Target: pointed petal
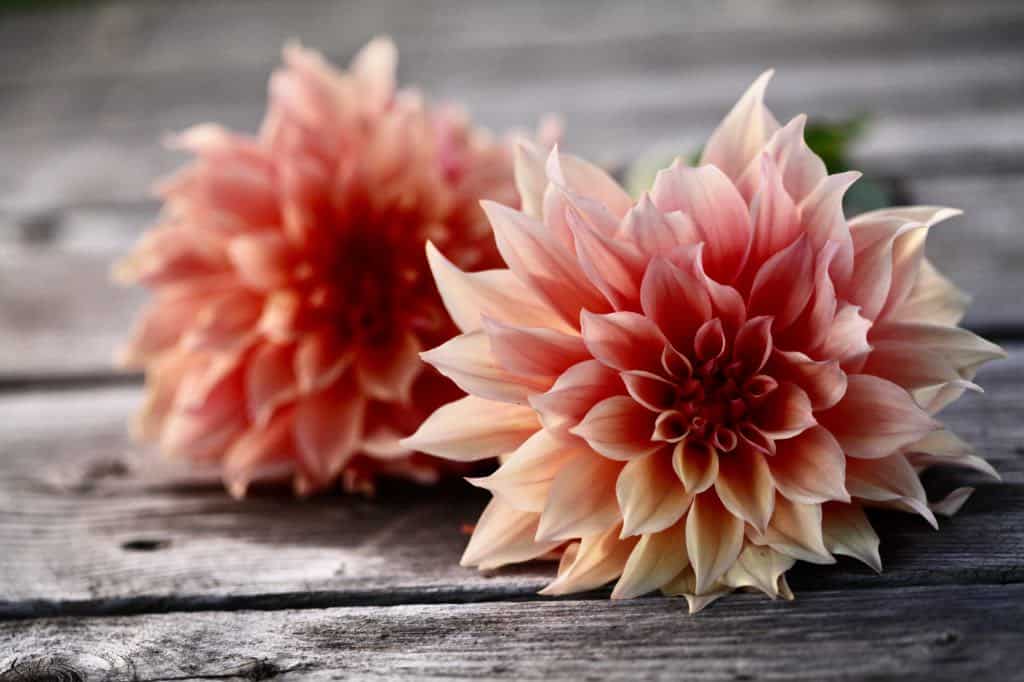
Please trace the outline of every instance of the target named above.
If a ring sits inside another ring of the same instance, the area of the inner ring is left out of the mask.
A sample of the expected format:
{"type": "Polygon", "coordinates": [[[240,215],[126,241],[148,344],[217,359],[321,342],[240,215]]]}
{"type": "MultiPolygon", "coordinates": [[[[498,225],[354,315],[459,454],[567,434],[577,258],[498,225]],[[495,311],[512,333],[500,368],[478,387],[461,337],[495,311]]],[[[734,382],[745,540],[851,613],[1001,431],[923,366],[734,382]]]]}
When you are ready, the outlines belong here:
{"type": "Polygon", "coordinates": [[[847,377],[837,360],[827,360],[815,361],[799,351],[783,351],[775,349],[767,373],[781,382],[790,382],[798,386],[806,392],[814,411],[824,410],[835,406],[847,391],[847,377]]]}
{"type": "Polygon", "coordinates": [[[790,500],[805,504],[813,504],[833,500],[848,502],[850,497],[845,487],[845,457],[838,443],[828,430],[816,425],[794,438],[778,442],[776,455],[769,462],[777,489],[790,500]]]}
{"type": "Polygon", "coordinates": [[[777,552],[770,548],[747,544],[733,566],[723,578],[723,583],[733,588],[752,587],[760,590],[774,599],[781,597],[791,599],[784,577],[785,572],[796,562],[793,558],[777,552]]]}
{"type": "Polygon", "coordinates": [[[655,415],[628,396],[613,396],[595,404],[579,424],[569,431],[583,439],[595,450],[606,457],[617,460],[627,460],[647,455],[663,447],[663,443],[652,441],[651,436],[654,431],[655,415]]]}
{"type": "Polygon", "coordinates": [[[719,282],[730,283],[740,271],[746,260],[752,236],[752,228],[747,205],[731,180],[717,167],[709,165],[691,169],[678,163],[657,174],[652,194],[655,205],[663,212],[681,211],[690,217],[706,247],[705,264],[708,274],[719,282]]]}
{"type": "Polygon", "coordinates": [[[823,505],[823,539],[828,550],[833,553],[852,557],[866,564],[878,573],[883,570],[879,552],[879,539],[860,505],[834,502],[823,505]]]}
{"type": "Polygon", "coordinates": [[[799,236],[801,232],[800,216],[794,201],[786,191],[783,182],[783,175],[770,155],[766,152],[761,155],[761,181],[760,188],[751,203],[751,212],[753,219],[753,231],[750,263],[763,264],[772,256],[792,244],[799,236]]]}
{"type": "Polygon", "coordinates": [[[719,456],[719,474],[715,481],[715,490],[722,503],[731,513],[763,533],[773,512],[775,497],[775,484],[765,456],[751,447],[742,445],[732,452],[719,456]]]}
{"type": "Polygon", "coordinates": [[[680,521],[660,532],[645,534],[633,549],[611,596],[612,599],[627,599],[637,597],[657,589],[667,584],[685,568],[689,562],[686,548],[685,521],[680,521]]]}
{"type": "Polygon", "coordinates": [[[770,70],[763,73],[748,89],[709,138],[701,157],[701,164],[714,164],[733,180],[738,180],[742,173],[765,145],[770,137],[779,129],[779,124],[764,104],[765,89],[774,72],[770,70]]]}
{"type": "Polygon", "coordinates": [[[854,256],[852,237],[842,209],[843,198],[849,187],[859,179],[862,174],[851,171],[828,176],[822,179],[818,186],[798,204],[804,230],[809,237],[814,251],[820,251],[829,240],[839,245],[832,267],[832,275],[838,289],[843,291],[853,272],[854,256]]]}
{"type": "Polygon", "coordinates": [[[574,212],[569,212],[568,221],[574,240],[577,259],[591,283],[599,289],[616,310],[639,310],[640,283],[648,259],[628,242],[604,236],[577,216],[574,212]]]}
{"type": "Polygon", "coordinates": [[[445,306],[459,329],[467,333],[481,328],[481,315],[486,315],[495,319],[529,326],[546,327],[563,331],[571,329],[548,305],[544,303],[519,280],[511,270],[493,270],[471,273],[462,272],[443,256],[429,241],[426,246],[428,262],[445,306]]]}
{"type": "Polygon", "coordinates": [[[629,461],[620,473],[616,486],[616,494],[623,516],[622,536],[656,533],[673,525],[683,516],[693,496],[688,495],[674,473],[670,453],[663,451],[629,461]]]}
{"type": "Polygon", "coordinates": [[[423,364],[419,356],[421,348],[418,338],[411,331],[400,335],[396,335],[387,343],[360,346],[355,359],[355,369],[361,388],[370,398],[381,401],[409,404],[413,383],[423,368],[423,364]]]}
{"type": "MultiPolygon", "coordinates": [[[[805,140],[806,115],[801,114],[795,117],[782,128],[775,132],[764,147],[781,173],[784,187],[787,193],[798,204],[809,195],[827,175],[825,164],[809,147],[805,140]]],[[[746,199],[754,196],[762,180],[762,166],[759,158],[754,157],[738,183],[746,199]]]]}
{"type": "Polygon", "coordinates": [[[558,578],[538,593],[547,596],[555,596],[598,588],[620,576],[636,543],[636,538],[619,539],[617,525],[605,531],[582,538],[576,550],[571,554],[567,553],[559,567],[558,578]]]}
{"type": "Polygon", "coordinates": [[[824,342],[817,351],[817,356],[827,359],[833,359],[843,363],[866,355],[871,349],[868,339],[868,333],[872,326],[872,322],[861,315],[858,307],[847,303],[841,303],[824,342]]]}
{"type": "Polygon", "coordinates": [[[529,216],[538,219],[542,219],[542,212],[544,193],[548,183],[543,152],[539,146],[528,140],[521,140],[516,143],[514,162],[514,176],[521,203],[521,210],[529,216]]]}
{"type": "Polygon", "coordinates": [[[295,440],[303,469],[318,483],[327,481],[337,475],[355,452],[362,438],[364,417],[366,404],[363,396],[350,379],[342,378],[329,387],[298,402],[295,412],[295,440]]]}
{"type": "Polygon", "coordinates": [[[506,459],[499,469],[488,477],[467,479],[472,484],[489,490],[515,509],[540,513],[544,509],[553,480],[568,462],[580,452],[574,443],[555,438],[548,431],[541,429],[535,433],[506,459]]]}
{"type": "Polygon", "coordinates": [[[476,566],[482,570],[490,570],[501,566],[530,560],[543,555],[559,546],[563,541],[538,542],[534,539],[540,516],[535,513],[525,512],[514,509],[498,498],[494,498],[486,507],[477,522],[472,536],[460,561],[461,566],[476,566]]]}
{"type": "Polygon", "coordinates": [[[926,258],[922,264],[915,282],[906,299],[892,311],[890,317],[906,322],[917,321],[945,325],[955,325],[962,319],[970,298],[946,278],[941,275],[926,258]]]}
{"type": "Polygon", "coordinates": [[[578,194],[596,198],[617,218],[622,218],[632,206],[633,202],[628,193],[605,171],[573,155],[559,153],[555,147],[547,159],[547,174],[550,180],[567,188],[578,194]]]}
{"type": "Polygon", "coordinates": [[[856,458],[877,458],[884,457],[916,441],[941,426],[919,407],[915,403],[908,392],[890,381],[869,375],[850,375],[848,379],[848,388],[842,400],[834,407],[818,414],[818,421],[832,432],[848,456],[856,458]]]}
{"type": "Polygon", "coordinates": [[[621,394],[624,389],[618,373],[596,360],[587,360],[571,367],[562,374],[547,392],[529,395],[529,403],[538,413],[546,428],[555,431],[563,431],[577,425],[595,404],[613,395],[621,394]]]}
{"type": "Polygon", "coordinates": [[[490,201],[482,201],[482,205],[491,223],[497,245],[502,257],[519,279],[556,310],[569,325],[577,326],[581,309],[595,312],[608,312],[611,308],[600,292],[588,280],[573,257],[562,244],[556,243],[543,224],[517,211],[490,201]]]}
{"type": "Polygon", "coordinates": [[[815,425],[816,421],[808,394],[793,383],[780,383],[776,389],[767,395],[762,403],[754,410],[754,422],[760,431],[776,441],[792,438],[815,425]]]}
{"type": "Polygon", "coordinates": [[[768,528],[760,544],[767,544],[776,550],[796,559],[818,564],[835,564],[835,560],[825,547],[822,532],[822,507],[817,504],[803,504],[791,501],[781,495],[777,495],[775,510],[768,528]]]}
{"type": "Polygon", "coordinates": [[[294,345],[267,343],[260,345],[252,355],[246,373],[247,406],[254,422],[264,424],[278,407],[295,398],[298,394],[297,385],[293,367],[294,345]]]}
{"type": "Polygon", "coordinates": [[[884,458],[867,460],[851,458],[847,460],[847,488],[852,496],[883,506],[891,506],[919,514],[934,528],[938,527],[932,511],[928,507],[926,494],[918,476],[906,457],[901,454],[894,454],[884,458]]]}
{"type": "Polygon", "coordinates": [[[709,489],[714,483],[719,471],[719,457],[716,451],[702,443],[684,441],[674,447],[672,463],[675,472],[689,494],[696,495],[709,489]]]}
{"type": "Polygon", "coordinates": [[[402,441],[403,447],[458,461],[473,461],[507,454],[518,448],[541,427],[534,411],[529,407],[483,399],[470,395],[442,406],[423,422],[415,433],[402,441]]]}
{"type": "Polygon", "coordinates": [[[654,204],[649,194],[645,193],[637,204],[626,215],[619,232],[619,238],[633,244],[649,258],[658,255],[667,254],[679,246],[698,243],[700,238],[691,219],[680,211],[664,215],[654,204]]]}
{"type": "Polygon", "coordinates": [[[493,356],[506,370],[519,375],[531,375],[547,377],[556,377],[573,365],[590,358],[582,338],[546,328],[534,328],[515,326],[490,319],[484,316],[484,329],[489,337],[493,356]]]}
{"type": "Polygon", "coordinates": [[[526,377],[512,373],[499,366],[492,354],[489,339],[484,332],[478,331],[455,337],[441,346],[421,354],[421,358],[453,381],[464,391],[482,398],[504,402],[525,404],[529,394],[546,391],[551,383],[542,378],[526,377]]]}
{"type": "Polygon", "coordinates": [[[335,382],[351,364],[354,357],[353,347],[340,338],[338,334],[331,329],[327,328],[303,335],[299,341],[294,355],[294,374],[300,391],[307,393],[315,392],[335,382]]]}
{"type": "Polygon", "coordinates": [[[583,339],[592,356],[607,366],[620,371],[639,370],[657,372],[661,365],[661,355],[666,343],[665,337],[652,321],[639,314],[623,311],[603,315],[599,315],[584,311],[581,316],[581,326],[583,339]]]}
{"type": "Polygon", "coordinates": [[[696,496],[686,519],[686,539],[687,551],[695,576],[695,593],[703,593],[716,582],[735,562],[742,548],[744,535],[743,521],[729,512],[712,490],[696,496]]]}
{"type": "Polygon", "coordinates": [[[786,329],[794,322],[808,304],[814,291],[814,256],[808,237],[802,236],[796,241],[767,260],[758,271],[753,281],[748,307],[751,316],[774,316],[774,329],[779,330],[786,329]]]}
{"type": "MultiPolygon", "coordinates": [[[[682,270],[663,258],[657,256],[649,264],[641,285],[641,304],[645,316],[654,322],[668,340],[675,346],[684,352],[691,347],[693,337],[699,327],[711,317],[711,303],[707,291],[693,275],[682,270]]],[[[653,369],[649,367],[634,367],[628,369],[653,369]]]]}
{"type": "Polygon", "coordinates": [[[562,540],[584,537],[603,532],[619,523],[621,516],[615,494],[615,484],[623,465],[589,451],[582,451],[565,464],[552,483],[536,535],[537,541],[562,540]]]}

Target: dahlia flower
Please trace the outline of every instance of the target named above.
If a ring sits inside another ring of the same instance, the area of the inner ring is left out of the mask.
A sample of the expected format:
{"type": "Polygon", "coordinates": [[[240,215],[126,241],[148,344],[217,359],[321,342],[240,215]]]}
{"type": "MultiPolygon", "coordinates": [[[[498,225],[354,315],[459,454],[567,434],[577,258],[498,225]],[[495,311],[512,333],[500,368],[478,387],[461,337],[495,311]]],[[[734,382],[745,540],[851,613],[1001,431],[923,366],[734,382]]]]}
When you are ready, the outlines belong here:
{"type": "MultiPolygon", "coordinates": [[[[153,288],[155,294],[123,356],[125,365],[145,368],[149,395],[135,425],[140,438],[158,441],[165,451],[219,467],[230,492],[239,497],[253,480],[291,478],[298,494],[322,489],[340,477],[348,489],[370,490],[374,474],[393,474],[431,483],[439,474],[439,461],[399,445],[435,407],[462,394],[433,370],[425,371],[417,353],[456,334],[429,275],[422,247],[429,236],[452,261],[475,269],[500,263],[479,199],[485,198],[517,206],[511,140],[498,140],[476,127],[455,106],[428,107],[415,91],[395,91],[396,50],[388,39],[369,42],[346,71],[336,70],[316,53],[297,46],[284,48],[284,66],[270,79],[268,111],[257,137],[236,134],[214,125],[199,125],[172,139],[172,145],[193,153],[197,159],[157,188],[166,205],[158,223],[114,273],[120,280],[153,288]]],[[[555,135],[553,124],[542,135],[555,135]]]]}
{"type": "Polygon", "coordinates": [[[692,612],[735,588],[756,588],[773,597],[792,597],[783,575],[797,560],[828,565],[841,553],[881,570],[877,539],[863,508],[884,507],[914,512],[935,526],[935,511],[951,513],[967,498],[965,488],[930,506],[917,473],[933,463],[959,465],[996,473],[933,416],[968,388],[980,364],[1004,355],[999,348],[957,326],[967,299],[923,257],[927,231],[957,211],[925,206],[880,210],[846,221],[841,202],[857,173],[830,174],[803,141],[804,115],[781,126],[762,103],[769,72],[755,82],[709,139],[698,168],[678,162],[658,174],[650,192],[634,202],[607,174],[577,158],[520,146],[516,170],[523,210],[483,203],[507,268],[467,274],[428,244],[430,263],[442,297],[463,334],[422,355],[470,395],[438,409],[404,445],[461,462],[499,456],[504,463],[491,475],[471,481],[493,493],[462,558],[462,564],[487,569],[560,552],[557,576],[541,593],[555,595],[588,590],[616,580],[612,598],[629,598],[655,590],[687,597],[692,612]]]}

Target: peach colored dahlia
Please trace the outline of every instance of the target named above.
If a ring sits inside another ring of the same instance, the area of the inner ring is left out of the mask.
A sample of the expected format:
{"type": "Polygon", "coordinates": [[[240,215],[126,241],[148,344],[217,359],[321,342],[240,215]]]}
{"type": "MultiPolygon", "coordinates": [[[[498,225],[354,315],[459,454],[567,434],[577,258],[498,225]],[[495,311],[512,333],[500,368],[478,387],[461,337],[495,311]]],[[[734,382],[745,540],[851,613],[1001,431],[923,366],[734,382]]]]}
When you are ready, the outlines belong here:
{"type": "Polygon", "coordinates": [[[356,55],[348,71],[336,70],[316,53],[297,46],[284,48],[284,65],[270,80],[268,110],[258,137],[235,134],[214,125],[199,125],[178,136],[172,144],[195,154],[196,160],[158,187],[166,205],[159,221],[115,272],[120,280],[149,287],[156,292],[123,356],[126,365],[145,368],[149,395],[135,426],[140,438],[157,440],[165,451],[219,466],[229,490],[240,497],[253,480],[291,477],[298,494],[326,487],[341,476],[347,489],[371,490],[373,473],[394,474],[429,483],[437,477],[439,461],[399,445],[435,407],[462,394],[433,370],[425,371],[417,353],[456,334],[429,276],[422,246],[428,238],[462,267],[488,267],[500,262],[479,201],[482,197],[517,206],[511,145],[473,127],[455,107],[428,107],[414,91],[395,91],[396,50],[390,41],[377,38],[356,55]]]}
{"type": "Polygon", "coordinates": [[[791,595],[783,574],[798,560],[827,565],[844,553],[880,570],[878,540],[863,510],[873,505],[915,512],[935,526],[934,511],[952,512],[965,500],[966,489],[929,506],[917,472],[931,464],[954,464],[996,474],[933,416],[968,388],[980,364],[1003,355],[1001,349],[956,326],[967,301],[922,255],[930,227],[957,212],[929,206],[875,211],[847,221],[840,202],[857,173],[830,174],[803,141],[804,115],[781,126],[762,103],[769,72],[750,88],[710,138],[698,168],[677,163],[659,173],[650,193],[635,203],[608,175],[578,159],[553,152],[544,164],[538,151],[524,144],[516,158],[522,211],[484,202],[506,269],[465,274],[428,244],[428,255],[442,297],[463,334],[422,356],[471,395],[438,409],[404,444],[461,462],[500,455],[504,464],[492,475],[472,481],[495,495],[476,526],[461,563],[489,569],[562,550],[556,579],[542,593],[554,595],[586,590],[617,580],[612,596],[625,599],[654,590],[687,597],[693,611],[737,587],[757,588],[774,597],[791,595]]]}

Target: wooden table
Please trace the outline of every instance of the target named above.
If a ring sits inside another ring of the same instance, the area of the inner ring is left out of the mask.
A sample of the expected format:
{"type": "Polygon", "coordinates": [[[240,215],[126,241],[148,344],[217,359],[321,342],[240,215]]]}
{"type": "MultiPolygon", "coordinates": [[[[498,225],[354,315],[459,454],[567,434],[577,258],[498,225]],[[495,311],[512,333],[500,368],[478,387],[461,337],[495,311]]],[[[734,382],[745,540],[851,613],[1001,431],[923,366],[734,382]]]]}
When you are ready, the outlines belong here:
{"type": "Polygon", "coordinates": [[[54,3],[46,10],[7,9],[0,18],[0,679],[220,680],[433,677],[580,679],[821,680],[825,679],[1024,680],[1024,152],[1024,3],[1004,2],[846,0],[826,3],[570,2],[274,2],[54,3]],[[692,618],[681,601],[654,597],[611,603],[606,591],[553,600],[534,596],[554,570],[542,563],[484,576],[456,565],[465,540],[459,525],[475,520],[485,498],[457,482],[434,491],[391,486],[376,500],[324,495],[304,502],[266,494],[236,503],[202,477],[177,469],[127,440],[124,423],[141,398],[138,377],[114,374],[107,363],[144,296],[107,285],[106,269],[156,213],[146,185],[181,161],[158,147],[159,135],[208,118],[252,130],[260,118],[267,75],[285,38],[296,36],[343,62],[369,35],[390,31],[404,52],[400,76],[438,96],[458,97],[491,127],[528,123],[544,111],[561,110],[569,122],[568,148],[610,165],[648,153],[689,153],[762,68],[778,67],[769,102],[782,119],[806,110],[813,118],[871,114],[870,130],[854,149],[855,162],[906,202],[948,204],[966,209],[966,216],[933,232],[930,257],[976,298],[966,324],[1006,345],[1012,357],[981,373],[984,395],[968,395],[943,417],[1003,473],[1003,484],[958,472],[930,475],[925,484],[935,497],[959,485],[977,485],[975,497],[937,533],[908,515],[878,514],[886,572],[881,577],[852,562],[792,571],[796,602],[771,602],[759,595],[736,595],[692,618]]]}

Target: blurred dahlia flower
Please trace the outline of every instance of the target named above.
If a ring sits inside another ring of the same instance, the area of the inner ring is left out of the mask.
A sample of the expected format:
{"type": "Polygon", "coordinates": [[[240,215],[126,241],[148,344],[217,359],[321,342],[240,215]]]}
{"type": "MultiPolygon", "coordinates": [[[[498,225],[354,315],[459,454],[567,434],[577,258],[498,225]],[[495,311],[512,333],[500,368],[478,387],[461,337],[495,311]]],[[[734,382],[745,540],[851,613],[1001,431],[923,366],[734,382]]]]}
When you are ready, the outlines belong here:
{"type": "MultiPolygon", "coordinates": [[[[395,91],[396,50],[390,41],[377,38],[356,55],[348,71],[337,71],[318,54],[294,45],[284,48],[284,67],[270,78],[268,110],[258,137],[238,135],[214,125],[199,125],[174,138],[172,145],[196,154],[197,159],[157,188],[166,203],[159,222],[114,273],[119,280],[151,287],[155,293],[122,357],[125,365],[145,368],[149,395],[135,426],[139,437],[158,441],[165,451],[218,466],[231,493],[241,497],[252,480],[291,478],[299,495],[323,488],[341,477],[346,489],[372,490],[373,475],[383,473],[430,483],[438,477],[440,461],[399,445],[435,407],[462,394],[447,380],[422,365],[417,353],[456,334],[429,275],[422,247],[428,238],[463,268],[491,267],[500,262],[479,199],[518,205],[512,170],[512,145],[471,126],[466,116],[453,106],[429,108],[415,91],[395,91]]],[[[557,134],[552,122],[541,137],[557,134]]]]}
{"type": "Polygon", "coordinates": [[[1004,355],[998,347],[957,326],[967,299],[923,258],[924,238],[934,224],[958,212],[934,207],[893,208],[845,220],[841,203],[857,173],[830,174],[803,141],[804,115],[781,126],[762,103],[769,72],[755,82],[708,140],[699,168],[677,163],[659,173],[650,193],[635,202],[604,172],[573,157],[520,146],[516,168],[522,211],[484,202],[506,269],[466,274],[428,244],[428,255],[442,297],[463,334],[422,356],[470,394],[434,413],[404,445],[462,462],[500,455],[503,465],[492,475],[472,481],[495,495],[477,524],[461,563],[487,569],[561,552],[557,578],[542,593],[555,595],[591,589],[617,579],[612,596],[625,599],[655,590],[687,597],[692,612],[735,588],[756,588],[773,597],[792,597],[783,575],[798,560],[826,565],[847,554],[881,571],[877,538],[863,510],[870,505],[918,513],[935,526],[935,511],[953,513],[966,498],[965,488],[930,506],[917,473],[932,464],[953,464],[996,473],[932,416],[968,389],[979,365],[1004,355]]]}

